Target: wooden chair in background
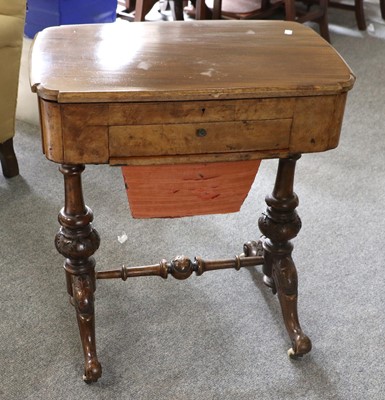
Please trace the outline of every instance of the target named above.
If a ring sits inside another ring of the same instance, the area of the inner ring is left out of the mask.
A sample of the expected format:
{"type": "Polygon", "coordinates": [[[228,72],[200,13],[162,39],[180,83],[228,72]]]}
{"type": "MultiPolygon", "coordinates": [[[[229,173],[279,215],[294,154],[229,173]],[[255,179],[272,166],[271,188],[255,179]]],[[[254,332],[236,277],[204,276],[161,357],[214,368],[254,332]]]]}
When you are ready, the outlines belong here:
{"type": "Polygon", "coordinates": [[[235,1],[231,0],[197,0],[196,5],[196,19],[209,19],[207,15],[207,10],[211,10],[212,14],[212,19],[219,19],[223,18],[236,19],[259,19],[266,18],[272,15],[282,6],[283,8],[284,0],[239,0],[235,1]]]}
{"type": "MultiPolygon", "coordinates": [[[[300,22],[312,21],[319,24],[320,33],[323,38],[330,42],[327,15],[327,8],[331,7],[354,11],[358,29],[361,30],[366,30],[366,25],[363,0],[354,0],[354,3],[349,4],[335,0],[304,1],[305,6],[301,8],[295,0],[200,0],[196,0],[196,19],[221,19],[222,17],[232,19],[263,19],[275,14],[280,7],[285,10],[285,19],[300,22]]],[[[128,12],[135,10],[134,21],[144,21],[145,17],[156,3],[158,0],[119,0],[122,4],[125,3],[128,12]]],[[[184,15],[183,8],[184,4],[184,0],[168,0],[160,3],[161,10],[170,7],[172,14],[173,20],[184,20],[184,15]]],[[[379,0],[382,19],[385,19],[385,0],[379,0]]]]}
{"type": "MultiPolygon", "coordinates": [[[[354,0],[354,3],[346,4],[348,3],[337,1],[329,1],[329,7],[332,7],[347,10],[354,11],[356,20],[357,26],[359,30],[366,30],[366,25],[364,9],[364,4],[363,0],[354,0]]],[[[381,2],[385,4],[385,0],[380,0],[381,2]]]]}
{"type": "MultiPolygon", "coordinates": [[[[328,0],[317,0],[308,2],[301,8],[295,0],[200,0],[196,0],[196,14],[195,18],[198,20],[205,19],[219,19],[223,18],[236,19],[266,19],[277,13],[279,9],[285,11],[281,18],[291,21],[296,21],[301,23],[311,21],[319,24],[320,32],[321,36],[330,43],[327,15],[328,0]]],[[[125,0],[131,9],[135,9],[135,14],[134,21],[144,21],[146,16],[158,0],[137,0],[135,5],[133,0],[125,0]]],[[[174,20],[184,20],[183,5],[183,0],[169,0],[162,3],[160,7],[169,5],[174,20]]],[[[364,0],[355,0],[361,2],[364,0]]]]}
{"type": "MultiPolygon", "coordinates": [[[[159,0],[136,0],[135,11],[135,16],[134,21],[144,21],[146,15],[150,12],[152,8],[159,0]]],[[[170,7],[173,20],[184,20],[183,5],[183,0],[168,0],[159,4],[162,11],[168,7],[170,7]]]]}
{"type": "Polygon", "coordinates": [[[220,19],[223,17],[234,19],[265,19],[275,14],[280,7],[284,10],[284,14],[283,18],[289,21],[296,21],[302,23],[311,21],[318,23],[321,36],[330,43],[330,38],[328,26],[327,13],[328,0],[320,0],[316,2],[308,3],[301,7],[293,0],[205,0],[197,0],[196,7],[196,19],[206,19],[206,4],[212,12],[212,19],[220,19]]]}
{"type": "MultiPolygon", "coordinates": [[[[356,23],[359,30],[366,30],[367,27],[365,18],[364,5],[364,0],[356,0],[352,3],[348,3],[337,1],[331,0],[333,1],[329,1],[329,6],[341,9],[353,11],[355,12],[356,23]]],[[[381,16],[385,21],[385,0],[379,0],[381,16]]]]}
{"type": "Polygon", "coordinates": [[[118,10],[118,14],[124,18],[136,22],[141,21],[145,21],[145,17],[151,10],[156,3],[159,2],[160,11],[165,11],[166,9],[170,9],[174,20],[184,20],[183,6],[184,0],[166,0],[162,1],[156,0],[118,0],[118,4],[125,9],[120,12],[118,10]]]}

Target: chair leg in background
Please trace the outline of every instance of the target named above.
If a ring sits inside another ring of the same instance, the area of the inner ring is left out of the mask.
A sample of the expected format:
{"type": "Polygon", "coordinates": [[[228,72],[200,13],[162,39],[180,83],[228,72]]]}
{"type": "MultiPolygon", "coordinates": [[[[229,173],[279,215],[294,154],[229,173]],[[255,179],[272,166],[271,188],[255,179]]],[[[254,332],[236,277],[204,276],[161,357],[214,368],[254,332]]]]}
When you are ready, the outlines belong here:
{"type": "Polygon", "coordinates": [[[366,30],[366,25],[364,9],[364,4],[363,0],[355,0],[355,4],[354,7],[356,20],[358,29],[361,30],[366,30]]]}
{"type": "Polygon", "coordinates": [[[6,141],[0,144],[0,158],[3,174],[7,178],[11,178],[19,174],[19,169],[17,159],[14,151],[13,142],[13,138],[11,138],[6,141]]]}
{"type": "Polygon", "coordinates": [[[384,20],[385,20],[385,0],[380,0],[380,5],[381,15],[384,20]]]}

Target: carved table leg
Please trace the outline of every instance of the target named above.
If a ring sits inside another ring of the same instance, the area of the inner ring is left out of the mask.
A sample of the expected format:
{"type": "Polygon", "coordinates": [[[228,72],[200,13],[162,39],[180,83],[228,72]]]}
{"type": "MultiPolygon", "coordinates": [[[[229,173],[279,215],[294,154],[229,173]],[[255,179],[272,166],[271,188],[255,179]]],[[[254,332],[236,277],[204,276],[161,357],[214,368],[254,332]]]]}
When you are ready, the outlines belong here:
{"type": "Polygon", "coordinates": [[[97,381],[101,374],[101,366],[97,359],[95,337],[94,297],[95,285],[95,261],[92,256],[99,246],[100,240],[98,233],[92,226],[93,215],[91,209],[84,204],[81,181],[81,174],[84,169],[84,165],[62,165],[59,170],[64,174],[65,194],[65,206],[60,212],[58,217],[61,227],[55,238],[56,249],[66,258],[64,265],[67,282],[67,289],[76,311],[85,360],[85,370],[83,378],[87,383],[97,381]]]}
{"type": "Polygon", "coordinates": [[[274,293],[277,292],[286,328],[292,341],[292,347],[289,351],[289,355],[293,357],[300,356],[307,353],[311,350],[311,341],[303,332],[298,321],[297,306],[297,271],[291,256],[293,248],[290,240],[296,237],[301,227],[301,222],[295,209],[298,205],[298,198],[293,191],[295,165],[300,155],[284,159],[280,159],[274,189],[272,195],[266,197],[267,209],[259,220],[259,227],[264,236],[263,245],[265,262],[263,271],[265,275],[265,283],[272,288],[274,293]]]}

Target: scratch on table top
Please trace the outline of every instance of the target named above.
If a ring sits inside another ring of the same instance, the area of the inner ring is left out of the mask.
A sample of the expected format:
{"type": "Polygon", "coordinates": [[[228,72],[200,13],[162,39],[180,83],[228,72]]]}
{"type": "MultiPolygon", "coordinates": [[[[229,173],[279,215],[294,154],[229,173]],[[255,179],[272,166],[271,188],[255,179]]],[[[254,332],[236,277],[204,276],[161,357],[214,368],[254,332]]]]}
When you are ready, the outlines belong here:
{"type": "Polygon", "coordinates": [[[201,75],[203,75],[207,76],[212,77],[213,73],[214,71],[215,73],[215,69],[213,68],[209,68],[207,71],[201,72],[201,75]]]}

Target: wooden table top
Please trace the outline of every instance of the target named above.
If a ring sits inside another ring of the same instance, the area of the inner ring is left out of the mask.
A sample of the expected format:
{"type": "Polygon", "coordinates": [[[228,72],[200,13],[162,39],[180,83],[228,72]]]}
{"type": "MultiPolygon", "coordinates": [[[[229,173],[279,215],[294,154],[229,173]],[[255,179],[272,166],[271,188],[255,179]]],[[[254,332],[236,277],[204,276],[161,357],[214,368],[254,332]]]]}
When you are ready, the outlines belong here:
{"type": "Polygon", "coordinates": [[[174,22],[101,24],[52,27],[39,33],[34,43],[31,55],[31,85],[41,98],[62,103],[80,103],[143,101],[163,101],[309,96],[341,93],[350,89],[354,82],[354,75],[337,52],[313,30],[296,22],[276,21],[172,21],[174,22]]]}

